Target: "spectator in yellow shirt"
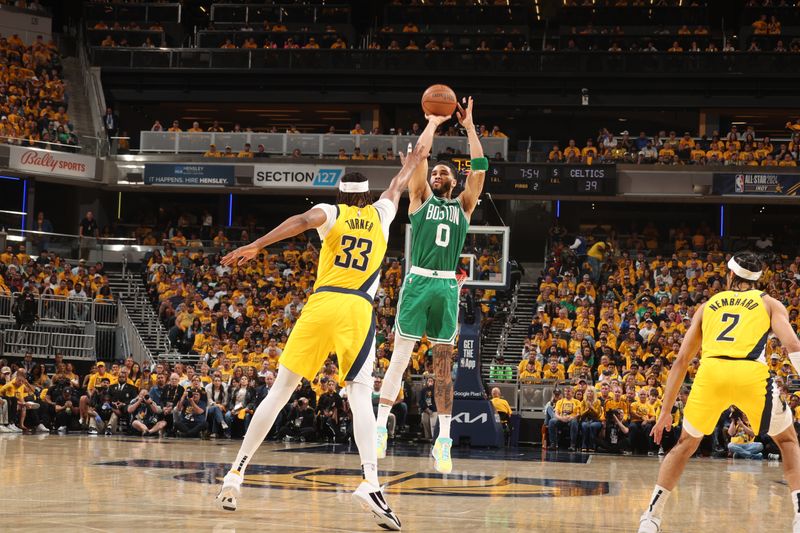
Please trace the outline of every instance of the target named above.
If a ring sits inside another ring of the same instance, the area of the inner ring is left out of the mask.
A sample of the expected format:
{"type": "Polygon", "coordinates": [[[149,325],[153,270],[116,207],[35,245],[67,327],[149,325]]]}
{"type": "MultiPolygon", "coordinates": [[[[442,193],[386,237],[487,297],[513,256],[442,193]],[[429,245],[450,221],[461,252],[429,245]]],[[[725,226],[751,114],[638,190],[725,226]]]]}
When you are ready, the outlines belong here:
{"type": "Polygon", "coordinates": [[[355,135],[365,135],[366,131],[362,128],[360,123],[356,123],[354,127],[350,132],[350,134],[355,135]]]}
{"type": "Polygon", "coordinates": [[[646,388],[641,388],[638,393],[636,401],[632,402],[630,406],[630,435],[631,447],[634,452],[645,453],[652,452],[653,444],[650,432],[655,421],[656,414],[653,405],[648,402],[648,394],[646,388]]]}
{"type": "MultiPolygon", "coordinates": [[[[502,398],[499,387],[494,387],[491,391],[491,402],[498,414],[503,413],[507,416],[505,417],[509,419],[512,414],[512,409],[508,401],[502,398]]],[[[501,420],[503,419],[501,416],[501,420]]]]}
{"type": "Polygon", "coordinates": [[[577,147],[574,139],[570,139],[567,148],[564,149],[563,155],[564,159],[568,161],[572,158],[580,158],[581,154],[581,150],[577,147]]]}
{"type": "Polygon", "coordinates": [[[572,387],[567,387],[564,391],[564,398],[560,399],[555,405],[554,410],[554,416],[548,421],[548,439],[550,449],[558,449],[559,435],[559,430],[568,428],[570,433],[570,444],[569,451],[575,451],[577,446],[577,442],[579,430],[579,424],[578,419],[581,413],[581,404],[578,400],[574,398],[574,391],[572,387]]]}
{"type": "Polygon", "coordinates": [[[551,150],[548,155],[548,161],[556,163],[563,161],[564,155],[556,143],[551,150]]]}
{"type": "Polygon", "coordinates": [[[239,152],[237,157],[240,158],[253,158],[254,156],[253,152],[251,151],[251,147],[250,143],[245,143],[243,148],[244,149],[239,152]]]}
{"type": "Polygon", "coordinates": [[[182,130],[179,126],[179,122],[178,120],[174,120],[171,127],[168,130],[168,132],[182,132],[182,130]]]}

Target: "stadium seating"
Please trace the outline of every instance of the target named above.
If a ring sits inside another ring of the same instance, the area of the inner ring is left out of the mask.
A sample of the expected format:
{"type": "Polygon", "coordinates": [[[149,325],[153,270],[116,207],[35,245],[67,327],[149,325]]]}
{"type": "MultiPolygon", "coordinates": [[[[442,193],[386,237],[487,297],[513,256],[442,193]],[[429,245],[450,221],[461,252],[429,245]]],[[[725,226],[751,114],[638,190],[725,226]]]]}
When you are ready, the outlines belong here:
{"type": "Polygon", "coordinates": [[[59,52],[54,42],[46,43],[40,35],[33,43],[26,45],[17,35],[0,36],[0,82],[3,94],[8,96],[0,100],[0,142],[65,151],[77,151],[78,138],[67,112],[67,98],[62,78],[59,52]]]}

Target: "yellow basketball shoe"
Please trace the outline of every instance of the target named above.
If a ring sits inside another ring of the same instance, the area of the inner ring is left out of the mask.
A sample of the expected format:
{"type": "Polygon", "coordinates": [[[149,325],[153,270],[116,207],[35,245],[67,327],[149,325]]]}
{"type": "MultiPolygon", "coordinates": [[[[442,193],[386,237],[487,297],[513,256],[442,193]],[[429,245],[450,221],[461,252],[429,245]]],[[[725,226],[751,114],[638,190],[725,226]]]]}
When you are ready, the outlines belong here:
{"type": "Polygon", "coordinates": [[[451,456],[452,438],[440,438],[442,437],[436,439],[436,440],[431,453],[435,461],[434,467],[439,473],[447,474],[452,471],[452,461],[451,456]]]}

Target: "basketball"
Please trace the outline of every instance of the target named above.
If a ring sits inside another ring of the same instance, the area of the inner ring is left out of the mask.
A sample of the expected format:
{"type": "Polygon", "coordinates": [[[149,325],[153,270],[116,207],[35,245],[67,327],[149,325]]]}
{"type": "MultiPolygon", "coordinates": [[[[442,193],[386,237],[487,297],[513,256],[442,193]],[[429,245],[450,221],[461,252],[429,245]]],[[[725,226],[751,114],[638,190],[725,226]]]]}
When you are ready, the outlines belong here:
{"type": "Polygon", "coordinates": [[[448,85],[436,84],[427,88],[424,92],[422,96],[421,102],[423,110],[427,115],[450,116],[455,111],[457,103],[456,94],[448,85]]]}

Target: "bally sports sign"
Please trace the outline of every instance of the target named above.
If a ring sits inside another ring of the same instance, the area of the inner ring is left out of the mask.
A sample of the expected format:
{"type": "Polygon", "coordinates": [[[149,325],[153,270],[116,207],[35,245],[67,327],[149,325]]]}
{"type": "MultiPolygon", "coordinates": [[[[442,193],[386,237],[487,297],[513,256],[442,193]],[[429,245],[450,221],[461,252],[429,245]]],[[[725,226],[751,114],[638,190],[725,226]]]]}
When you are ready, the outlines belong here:
{"type": "Polygon", "coordinates": [[[48,175],[87,178],[91,179],[95,177],[96,160],[92,157],[76,154],[51,151],[22,147],[10,145],[9,167],[16,170],[48,175]]]}
{"type": "Polygon", "coordinates": [[[253,185],[263,187],[300,188],[332,188],[338,186],[339,180],[344,174],[344,167],[312,165],[280,164],[255,164],[254,169],[253,185]]]}

